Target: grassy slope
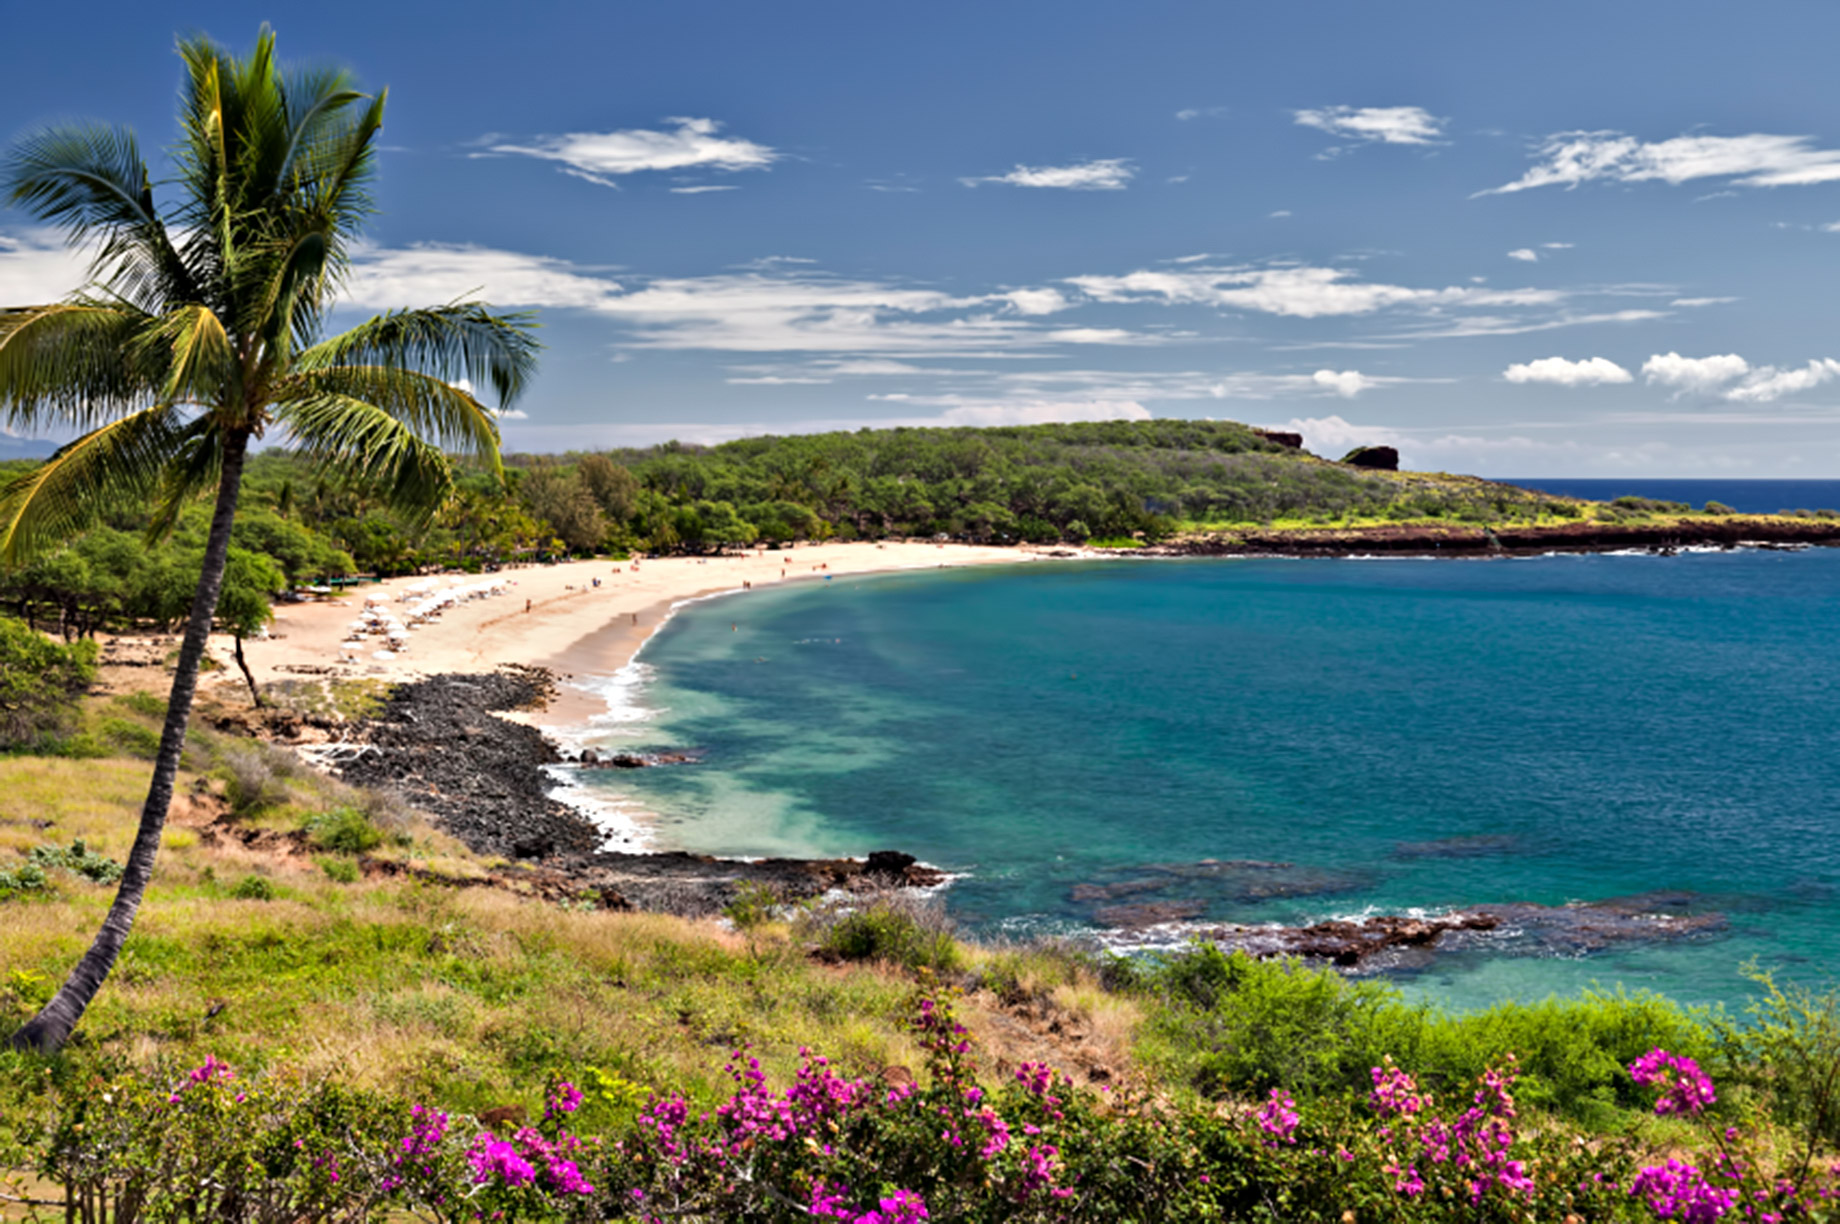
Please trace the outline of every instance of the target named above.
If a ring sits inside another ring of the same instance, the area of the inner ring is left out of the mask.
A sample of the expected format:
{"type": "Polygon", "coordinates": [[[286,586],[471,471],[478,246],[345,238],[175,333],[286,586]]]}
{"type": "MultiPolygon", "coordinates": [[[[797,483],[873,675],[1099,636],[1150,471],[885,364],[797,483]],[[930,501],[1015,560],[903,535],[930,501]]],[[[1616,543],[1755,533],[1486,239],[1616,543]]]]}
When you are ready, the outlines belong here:
{"type": "MultiPolygon", "coordinates": [[[[78,1067],[196,1062],[209,1052],[253,1070],[282,1063],[475,1111],[518,1099],[550,1069],[578,1075],[589,1065],[645,1086],[714,1094],[729,1050],[748,1042],[774,1071],[789,1071],[802,1044],[822,1048],[857,1074],[918,1061],[902,1024],[914,981],[899,970],[868,964],[821,964],[785,924],[768,923],[745,934],[667,916],[595,911],[518,894],[513,867],[476,858],[444,836],[411,821],[379,853],[459,876],[510,875],[512,887],[455,888],[377,876],[340,884],[355,859],[302,844],[353,796],[308,773],[288,778],[265,809],[232,821],[221,782],[199,773],[239,745],[196,731],[153,888],[115,975],[90,1010],[69,1059],[78,1067]],[[251,876],[267,882],[268,899],[249,898],[251,876]]],[[[983,991],[968,1000],[968,1014],[1003,1066],[1043,1056],[1071,1069],[1107,1064],[1123,1071],[1137,1010],[1062,961],[972,951],[972,970],[999,968],[1012,999],[1029,998],[1026,1015],[983,991]]],[[[37,845],[80,840],[118,861],[130,844],[149,765],[140,759],[0,758],[0,870],[37,845]]],[[[55,871],[48,889],[0,900],[0,1026],[15,1027],[68,970],[99,923],[114,888],[55,871]]],[[[106,698],[92,703],[85,717],[152,721],[106,698]]]]}

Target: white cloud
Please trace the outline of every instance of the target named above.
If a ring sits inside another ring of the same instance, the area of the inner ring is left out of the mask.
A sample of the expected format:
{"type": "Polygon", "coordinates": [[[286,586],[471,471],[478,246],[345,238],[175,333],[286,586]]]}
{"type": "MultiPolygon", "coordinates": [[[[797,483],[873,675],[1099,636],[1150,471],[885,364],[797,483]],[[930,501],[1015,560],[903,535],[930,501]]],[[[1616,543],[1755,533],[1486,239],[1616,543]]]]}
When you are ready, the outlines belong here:
{"type": "Polygon", "coordinates": [[[1673,307],[1690,308],[1731,303],[1741,299],[1735,297],[1725,296],[1723,297],[1695,297],[1674,299],[1668,304],[1673,307]]]}
{"type": "Polygon", "coordinates": [[[1443,135],[1443,120],[1418,107],[1364,107],[1336,106],[1319,109],[1293,111],[1295,124],[1316,128],[1342,138],[1379,143],[1418,145],[1438,143],[1443,135]]]}
{"type": "Polygon", "coordinates": [[[1505,371],[1503,377],[1513,383],[1542,383],[1571,387],[1630,383],[1634,379],[1628,370],[1605,358],[1595,357],[1574,361],[1555,356],[1524,363],[1511,364],[1505,371]]]}
{"type": "Polygon", "coordinates": [[[0,234],[0,307],[44,304],[60,300],[84,285],[88,278],[90,259],[88,254],[71,248],[57,231],[49,229],[32,229],[11,234],[0,234]]]}
{"type": "Polygon", "coordinates": [[[1421,340],[1425,339],[1517,335],[1571,327],[1613,323],[1630,323],[1651,321],[1668,317],[1668,312],[1644,309],[1626,309],[1617,311],[1586,313],[1563,312],[1552,318],[1530,320],[1498,316],[1478,315],[1460,319],[1448,326],[1430,327],[1396,334],[1387,338],[1421,340]]]}
{"type": "Polygon", "coordinates": [[[1735,354],[1716,355],[1702,358],[1687,358],[1671,351],[1666,354],[1654,354],[1641,366],[1646,382],[1671,388],[1678,394],[1713,391],[1750,372],[1751,367],[1745,359],[1735,354]]]}
{"type": "Polygon", "coordinates": [[[1238,266],[1139,271],[1119,276],[1094,275],[1069,278],[1068,282],[1098,301],[1115,303],[1157,298],[1168,304],[1203,304],[1299,318],[1365,314],[1393,306],[1528,306],[1556,304],[1565,296],[1557,290],[1496,290],[1474,287],[1427,289],[1350,280],[1350,273],[1342,269],[1305,266],[1250,267],[1238,266]]]}
{"type": "Polygon", "coordinates": [[[490,410],[495,417],[500,420],[511,420],[520,421],[528,419],[528,415],[523,409],[513,409],[495,408],[490,410]]]}
{"type": "Polygon", "coordinates": [[[1203,117],[1218,117],[1229,113],[1229,108],[1225,106],[1211,106],[1199,108],[1185,108],[1175,112],[1175,118],[1180,121],[1189,121],[1203,117]]]}
{"type": "Polygon", "coordinates": [[[735,185],[693,185],[691,186],[673,187],[668,190],[675,194],[699,194],[739,190],[735,185]]]}
{"type": "Polygon", "coordinates": [[[357,252],[341,298],[344,305],[364,309],[394,309],[478,297],[502,307],[542,307],[593,309],[620,295],[621,287],[616,281],[578,271],[569,261],[469,245],[421,244],[405,248],[387,249],[361,247],[357,252]]]}
{"type": "Polygon", "coordinates": [[[1840,233],[1840,220],[1832,223],[1827,224],[1820,227],[1823,232],[1840,233]]]}
{"type": "Polygon", "coordinates": [[[1291,217],[1293,214],[1291,210],[1287,209],[1278,209],[1267,214],[1268,219],[1283,219],[1291,217]]]}
{"type": "Polygon", "coordinates": [[[525,143],[495,143],[487,146],[487,152],[473,156],[502,155],[527,156],[561,163],[566,172],[611,187],[619,176],[649,171],[705,167],[730,171],[765,168],[783,156],[774,149],[743,138],[719,135],[722,124],[709,118],[673,117],[664,121],[674,126],[667,130],[627,129],[601,133],[582,132],[536,137],[525,143]]]}
{"type": "Polygon", "coordinates": [[[1575,244],[1570,242],[1547,242],[1540,245],[1545,249],[1558,250],[1571,249],[1575,247],[1575,244]]]}
{"type": "Polygon", "coordinates": [[[1730,137],[1683,136],[1650,144],[1616,131],[1575,131],[1550,136],[1538,147],[1539,162],[1518,180],[1475,195],[1502,194],[1553,185],[1573,188],[1582,183],[1602,179],[1620,182],[1663,181],[1673,185],[1700,178],[1725,178],[1739,186],[1760,187],[1804,185],[1840,180],[1840,150],[1816,148],[1810,137],[1757,134],[1730,137]]]}
{"type": "Polygon", "coordinates": [[[938,423],[955,426],[976,426],[1023,425],[1120,420],[1148,420],[1153,415],[1140,404],[1130,401],[1036,401],[1006,402],[998,401],[984,404],[967,404],[952,408],[943,413],[938,423]]]}
{"type": "Polygon", "coordinates": [[[1081,190],[1123,190],[1136,172],[1129,159],[1096,159],[1063,166],[1030,166],[1019,164],[1006,175],[960,178],[965,186],[974,187],[982,183],[1000,183],[1024,187],[1081,190]]]}
{"type": "Polygon", "coordinates": [[[1377,385],[1374,380],[1353,370],[1339,372],[1328,369],[1323,369],[1315,372],[1310,376],[1313,383],[1344,398],[1354,398],[1362,391],[1377,385]]]}
{"type": "Polygon", "coordinates": [[[1840,376],[1840,362],[1832,359],[1809,360],[1805,367],[1778,370],[1772,366],[1758,367],[1739,385],[1725,392],[1723,397],[1731,402],[1750,403],[1770,402],[1783,396],[1811,389],[1840,376]]]}
{"type": "Polygon", "coordinates": [[[1060,291],[1050,288],[1012,290],[1003,294],[1013,309],[1023,315],[1044,315],[1066,309],[1073,304],[1060,291]]]}
{"type": "Polygon", "coordinates": [[[1539,256],[1537,252],[1529,247],[1507,251],[1507,257],[1511,259],[1526,262],[1538,262],[1539,256]]]}

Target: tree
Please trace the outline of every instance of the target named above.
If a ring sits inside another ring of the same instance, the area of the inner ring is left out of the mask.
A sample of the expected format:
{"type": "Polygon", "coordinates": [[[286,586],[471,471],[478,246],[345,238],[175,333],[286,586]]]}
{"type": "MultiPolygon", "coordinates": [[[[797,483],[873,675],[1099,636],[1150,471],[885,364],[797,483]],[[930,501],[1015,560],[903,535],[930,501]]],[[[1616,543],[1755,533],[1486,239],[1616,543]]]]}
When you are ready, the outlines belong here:
{"type": "Polygon", "coordinates": [[[286,586],[286,578],[279,566],[266,555],[232,547],[228,555],[215,617],[224,629],[233,635],[233,655],[250,691],[253,705],[262,708],[260,693],[245,657],[244,642],[247,637],[263,629],[274,618],[271,597],[286,586]]]}
{"type": "Polygon", "coordinates": [[[0,308],[0,421],[14,429],[74,429],[80,436],[0,491],[0,562],[14,561],[70,535],[105,505],[152,499],[151,533],[166,530],[195,497],[213,492],[213,510],[150,787],[120,887],[97,938],[54,998],[12,1037],[13,1046],[51,1053],[63,1045],[116,962],[149,882],[176,775],[202,657],[223,582],[245,460],[252,439],[289,441],[330,484],[364,478],[400,505],[432,509],[452,483],[446,448],[499,467],[496,415],[454,382],[491,387],[503,404],[517,397],[534,371],[536,346],[527,316],[495,316],[480,302],[387,312],[333,337],[323,334],[368,197],[386,94],[362,95],[344,70],[285,71],[276,63],[274,34],[264,26],[250,55],[240,59],[202,36],[184,39],[175,200],[159,205],[133,132],[104,125],[56,125],[22,138],[0,163],[0,186],[10,199],[95,256],[86,286],[62,302],[0,308]]]}
{"type": "Polygon", "coordinates": [[[33,746],[69,727],[77,699],[94,677],[97,648],[93,640],[62,647],[20,621],[0,616],[0,750],[33,746]]]}

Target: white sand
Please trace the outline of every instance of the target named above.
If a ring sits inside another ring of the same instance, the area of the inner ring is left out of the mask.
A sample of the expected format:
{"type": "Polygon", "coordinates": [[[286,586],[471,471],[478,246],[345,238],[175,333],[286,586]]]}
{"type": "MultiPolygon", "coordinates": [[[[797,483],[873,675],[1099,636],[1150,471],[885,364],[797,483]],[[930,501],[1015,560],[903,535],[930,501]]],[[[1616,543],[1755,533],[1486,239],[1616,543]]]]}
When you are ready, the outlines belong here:
{"type": "MultiPolygon", "coordinates": [[[[343,644],[367,597],[381,597],[387,609],[406,619],[405,588],[423,580],[409,576],[361,586],[333,600],[278,606],[271,639],[246,641],[245,654],[258,683],[304,678],[328,667],[332,676],[400,681],[437,674],[485,671],[506,663],[542,665],[579,678],[611,676],[626,664],[677,602],[750,584],[755,588],[867,572],[1032,561],[1043,555],[1031,549],[891,542],[887,543],[831,543],[713,558],[671,557],[628,562],[582,561],[508,569],[494,576],[511,582],[504,594],[450,605],[434,621],[409,631],[406,652],[381,661],[374,656],[387,645],[382,637],[366,637],[362,645],[343,644]],[[353,653],[357,663],[341,663],[342,656],[353,653]]],[[[538,720],[550,726],[579,725],[606,706],[588,693],[571,687],[538,720]]],[[[231,640],[221,634],[212,638],[211,651],[227,667],[212,680],[227,700],[244,684],[231,659],[231,640]]],[[[461,577],[462,584],[485,579],[461,577]]]]}

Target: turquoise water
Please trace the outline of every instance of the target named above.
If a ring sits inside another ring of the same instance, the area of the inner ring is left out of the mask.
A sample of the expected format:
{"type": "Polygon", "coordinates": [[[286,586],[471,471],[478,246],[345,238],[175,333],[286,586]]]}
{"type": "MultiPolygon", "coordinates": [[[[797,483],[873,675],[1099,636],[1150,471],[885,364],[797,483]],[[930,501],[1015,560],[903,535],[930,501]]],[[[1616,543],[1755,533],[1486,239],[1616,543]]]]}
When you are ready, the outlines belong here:
{"type": "Polygon", "coordinates": [[[837,580],[713,600],[685,609],[643,652],[652,675],[637,699],[654,713],[613,733],[622,744],[703,746],[704,764],[598,778],[658,814],[658,843],[714,853],[830,855],[897,847],[964,875],[945,894],[958,918],[983,931],[1092,930],[1094,905],[1074,899],[1078,885],[1181,876],[1150,899],[1187,901],[1200,922],[1284,922],[1518,901],[1558,904],[1661,891],[1687,893],[1657,907],[1725,915],[1727,926],[1707,936],[1570,955],[1489,940],[1400,976],[1405,989],[1461,1007],[1622,982],[1701,1002],[1741,998],[1740,963],[1752,955],[1804,979],[1823,975],[1839,954],[1840,817],[1840,550],[1469,561],[1171,561],[1044,564],[837,580]],[[1201,860],[1284,861],[1287,869],[1192,870],[1201,860]]]}

